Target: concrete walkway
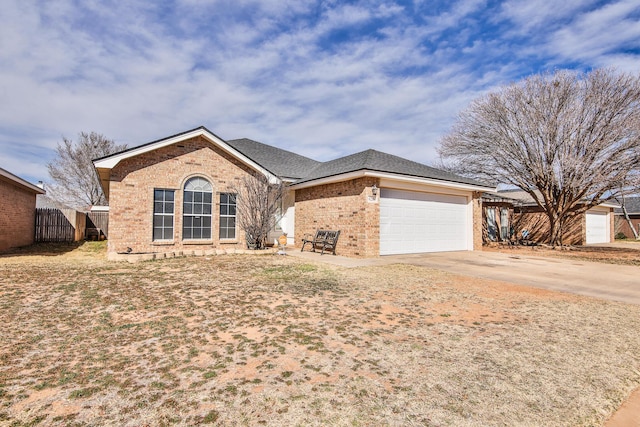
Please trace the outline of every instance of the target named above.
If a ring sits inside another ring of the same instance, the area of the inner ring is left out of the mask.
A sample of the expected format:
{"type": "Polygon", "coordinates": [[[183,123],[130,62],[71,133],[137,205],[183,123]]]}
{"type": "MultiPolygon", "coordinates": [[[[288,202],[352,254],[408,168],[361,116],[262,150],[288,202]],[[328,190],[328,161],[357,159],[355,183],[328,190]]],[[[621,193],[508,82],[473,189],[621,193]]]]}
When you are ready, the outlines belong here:
{"type": "Polygon", "coordinates": [[[575,260],[501,253],[475,251],[385,256],[371,259],[355,259],[332,255],[298,251],[292,248],[286,252],[290,255],[313,261],[322,262],[349,268],[375,265],[406,264],[438,269],[467,276],[489,279],[571,293],[627,303],[640,304],[640,267],[609,264],[575,260]]]}

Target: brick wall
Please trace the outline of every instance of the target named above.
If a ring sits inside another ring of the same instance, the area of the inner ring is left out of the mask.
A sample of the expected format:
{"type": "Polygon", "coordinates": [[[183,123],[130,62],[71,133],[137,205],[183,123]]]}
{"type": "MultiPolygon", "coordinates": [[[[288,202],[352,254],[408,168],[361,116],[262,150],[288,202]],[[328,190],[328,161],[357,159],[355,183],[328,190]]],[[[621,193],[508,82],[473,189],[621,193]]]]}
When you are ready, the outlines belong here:
{"type": "MultiPolygon", "coordinates": [[[[538,243],[548,243],[550,227],[547,215],[543,213],[539,207],[529,207],[517,209],[514,215],[514,227],[517,238],[522,238],[521,232],[525,229],[529,231],[529,239],[538,243]]],[[[563,245],[583,245],[586,241],[586,218],[584,214],[569,220],[565,225],[563,232],[563,245]]]]}
{"type": "Polygon", "coordinates": [[[473,216],[473,250],[481,251],[483,243],[483,213],[482,192],[473,192],[472,196],[473,216]]]}
{"type": "Polygon", "coordinates": [[[318,229],[328,229],[341,231],[336,253],[340,255],[355,257],[375,257],[379,255],[379,201],[371,202],[369,198],[373,184],[379,185],[378,179],[366,177],[352,180],[296,190],[295,199],[295,223],[296,245],[299,246],[301,240],[305,233],[312,234],[318,229]]]}
{"type": "MultiPolygon", "coordinates": [[[[627,221],[623,215],[615,215],[615,223],[613,236],[619,232],[622,232],[629,239],[636,239],[627,221]]],[[[630,215],[631,221],[637,232],[640,226],[640,215],[630,215]]]]}
{"type": "Polygon", "coordinates": [[[137,253],[200,250],[219,248],[225,249],[234,248],[244,249],[246,245],[243,231],[236,227],[236,240],[226,241],[219,240],[219,192],[229,192],[231,188],[238,186],[238,181],[248,174],[253,172],[239,161],[218,148],[202,137],[197,137],[121,161],[111,172],[108,252],[112,253],[117,252],[125,252],[128,248],[137,253]],[[182,216],[183,188],[186,181],[195,176],[199,176],[208,180],[213,187],[212,226],[212,239],[204,241],[183,241],[182,236],[182,216]],[[174,228],[174,239],[170,242],[152,242],[153,224],[153,189],[175,189],[174,228]]]}
{"type": "MultiPolygon", "coordinates": [[[[517,237],[521,238],[521,231],[525,229],[529,230],[530,234],[530,239],[539,243],[548,243],[549,239],[549,221],[547,216],[543,213],[539,207],[518,208],[513,221],[517,237]]],[[[563,245],[582,245],[586,244],[586,212],[571,219],[565,224],[565,228],[563,234],[563,245]]],[[[616,220],[611,207],[609,213],[610,228],[609,233],[610,241],[615,241],[616,225],[616,220]]]]}
{"type": "Polygon", "coordinates": [[[610,232],[609,236],[610,238],[610,242],[614,242],[615,241],[615,237],[616,231],[615,233],[616,224],[614,211],[613,207],[609,209],[610,227],[610,232]]]}
{"type": "Polygon", "coordinates": [[[34,192],[26,190],[22,187],[4,179],[0,179],[0,251],[5,251],[11,248],[29,245],[34,242],[35,226],[35,210],[36,196],[34,192]]]}

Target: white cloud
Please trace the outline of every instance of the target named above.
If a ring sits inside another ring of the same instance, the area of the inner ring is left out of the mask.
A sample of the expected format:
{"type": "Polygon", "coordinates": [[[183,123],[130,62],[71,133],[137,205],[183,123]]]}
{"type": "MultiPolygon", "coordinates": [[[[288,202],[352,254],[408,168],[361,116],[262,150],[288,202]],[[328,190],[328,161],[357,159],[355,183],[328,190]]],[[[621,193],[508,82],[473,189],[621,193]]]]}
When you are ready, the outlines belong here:
{"type": "Polygon", "coordinates": [[[122,143],[136,145],[202,125],[224,138],[248,137],[323,160],[371,148],[425,162],[435,159],[435,144],[470,100],[493,87],[536,71],[540,64],[529,62],[532,57],[543,65],[578,59],[590,66],[621,64],[630,68],[639,55],[619,52],[620,45],[637,45],[638,34],[629,15],[632,3],[621,3],[586,12],[577,1],[569,0],[550,11],[536,3],[507,1],[487,33],[483,23],[493,12],[484,0],[400,5],[390,2],[363,0],[350,3],[266,0],[180,0],[173,3],[137,1],[119,2],[26,2],[6,0],[0,20],[0,93],[7,108],[0,109],[0,165],[14,173],[46,179],[45,164],[63,135],[73,139],[81,131],[97,131],[122,143]],[[547,35],[528,44],[513,41],[528,31],[547,35]],[[618,27],[619,31],[595,37],[593,28],[618,27]]]}
{"type": "Polygon", "coordinates": [[[512,29],[515,32],[532,34],[536,32],[541,28],[553,28],[560,23],[564,21],[571,20],[582,11],[597,3],[598,0],[565,0],[551,3],[544,0],[509,0],[501,3],[501,10],[498,16],[499,19],[506,19],[512,21],[514,25],[512,29]]]}
{"type": "Polygon", "coordinates": [[[634,0],[628,0],[602,6],[602,7],[578,16],[571,24],[557,30],[550,36],[549,47],[550,51],[565,59],[595,61],[600,57],[610,54],[621,48],[631,48],[640,49],[640,4],[634,0]]]}

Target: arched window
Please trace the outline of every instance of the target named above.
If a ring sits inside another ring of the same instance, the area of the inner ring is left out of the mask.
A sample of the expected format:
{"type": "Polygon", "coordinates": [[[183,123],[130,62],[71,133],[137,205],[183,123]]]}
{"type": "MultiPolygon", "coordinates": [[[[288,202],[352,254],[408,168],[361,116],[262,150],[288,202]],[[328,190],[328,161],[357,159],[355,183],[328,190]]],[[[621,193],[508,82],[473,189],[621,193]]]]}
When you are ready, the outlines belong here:
{"type": "Polygon", "coordinates": [[[190,178],[184,185],[183,212],[183,239],[211,239],[212,209],[212,186],[210,182],[203,178],[199,177],[190,178]]]}

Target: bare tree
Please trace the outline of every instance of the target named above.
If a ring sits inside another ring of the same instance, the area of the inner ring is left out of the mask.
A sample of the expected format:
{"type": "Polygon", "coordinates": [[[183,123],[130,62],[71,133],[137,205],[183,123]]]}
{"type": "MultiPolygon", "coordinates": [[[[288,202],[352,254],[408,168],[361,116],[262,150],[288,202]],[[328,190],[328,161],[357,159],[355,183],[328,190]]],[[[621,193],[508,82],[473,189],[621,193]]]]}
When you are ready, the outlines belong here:
{"type": "Polygon", "coordinates": [[[549,219],[550,229],[549,244],[562,244],[562,229],[569,219],[619,195],[624,184],[637,189],[640,166],[640,78],[634,75],[617,73],[610,69],[599,69],[586,74],[564,71],[533,76],[475,100],[459,117],[451,132],[442,139],[439,151],[441,158],[461,173],[491,182],[509,184],[525,190],[535,201],[549,219]]]}
{"type": "Polygon", "coordinates": [[[230,189],[236,195],[237,218],[238,225],[245,233],[248,246],[258,249],[264,248],[269,233],[273,228],[280,213],[281,205],[286,189],[284,183],[270,183],[268,178],[263,175],[253,176],[249,175],[238,181],[237,186],[230,189]]]}
{"type": "Polygon", "coordinates": [[[64,137],[62,143],[58,143],[56,150],[57,157],[46,165],[50,176],[53,181],[47,190],[53,197],[66,204],[78,208],[84,208],[94,205],[106,205],[107,201],[104,195],[97,175],[91,160],[109,155],[127,148],[126,144],[117,144],[100,134],[81,132],[76,143],[64,137]]]}

